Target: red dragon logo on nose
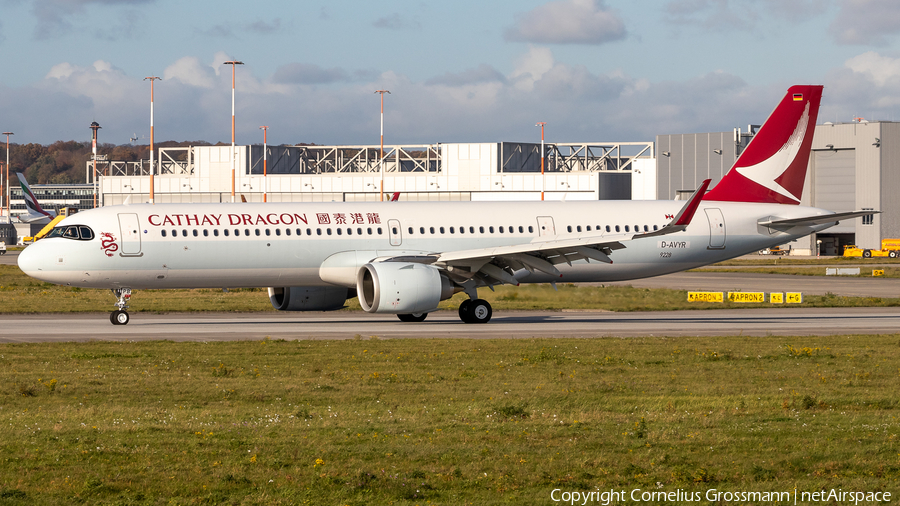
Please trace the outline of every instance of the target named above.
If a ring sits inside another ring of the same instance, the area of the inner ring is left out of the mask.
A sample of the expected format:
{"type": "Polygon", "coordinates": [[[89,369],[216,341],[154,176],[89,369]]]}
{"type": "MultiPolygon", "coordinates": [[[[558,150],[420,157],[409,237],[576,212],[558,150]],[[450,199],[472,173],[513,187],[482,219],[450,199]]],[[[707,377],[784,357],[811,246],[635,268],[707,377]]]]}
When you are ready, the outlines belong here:
{"type": "Polygon", "coordinates": [[[101,248],[108,257],[112,257],[113,255],[119,248],[115,241],[116,240],[112,233],[107,232],[103,232],[101,235],[101,248]]]}

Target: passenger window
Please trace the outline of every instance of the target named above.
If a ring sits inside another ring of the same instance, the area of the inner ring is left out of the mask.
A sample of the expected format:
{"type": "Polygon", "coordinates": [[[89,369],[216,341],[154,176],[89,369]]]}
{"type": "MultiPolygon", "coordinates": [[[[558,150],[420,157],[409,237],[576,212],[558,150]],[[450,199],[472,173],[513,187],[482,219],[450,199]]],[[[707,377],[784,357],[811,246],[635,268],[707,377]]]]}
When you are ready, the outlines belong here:
{"type": "Polygon", "coordinates": [[[239,229],[235,229],[234,232],[235,237],[240,236],[240,232],[239,229]]]}
{"type": "Polygon", "coordinates": [[[643,226],[644,232],[649,232],[649,227],[646,225],[643,226]]]}
{"type": "Polygon", "coordinates": [[[203,231],[203,235],[204,237],[208,237],[209,235],[209,233],[207,229],[204,229],[203,231]]]}
{"type": "Polygon", "coordinates": [[[654,231],[657,231],[658,230],[658,226],[656,225],[654,225],[653,228],[654,231]]]}
{"type": "Polygon", "coordinates": [[[528,226],[528,231],[529,233],[533,233],[533,226],[528,226]]]}
{"type": "Polygon", "coordinates": [[[254,231],[256,236],[260,236],[261,235],[260,230],[261,229],[255,229],[254,231]]]}
{"type": "Polygon", "coordinates": [[[475,233],[474,229],[475,228],[470,226],[469,228],[469,232],[473,234],[475,233]]]}
{"type": "Polygon", "coordinates": [[[367,228],[367,233],[368,235],[372,235],[372,228],[370,227],[367,228]]]}
{"type": "Polygon", "coordinates": [[[440,227],[439,230],[440,234],[444,234],[445,232],[445,231],[444,227],[440,227]]]}
{"type": "MultiPolygon", "coordinates": [[[[275,235],[277,236],[281,236],[281,230],[279,229],[275,229],[275,235]]],[[[290,232],[288,228],[287,232],[289,236],[289,234],[290,232]]]]}
{"type": "Polygon", "coordinates": [[[618,225],[615,226],[615,231],[618,232],[620,232],[620,226],[618,225]]]}
{"type": "Polygon", "coordinates": [[[518,229],[519,233],[524,233],[524,230],[522,226],[519,226],[518,229]]]}
{"type": "Polygon", "coordinates": [[[377,233],[378,235],[382,235],[382,228],[380,227],[377,228],[377,233]]]}
{"type": "Polygon", "coordinates": [[[166,238],[167,234],[166,230],[162,229],[161,232],[161,236],[166,238]]]}
{"type": "Polygon", "coordinates": [[[495,227],[491,226],[489,228],[489,233],[493,234],[494,232],[494,228],[495,227]]]}
{"type": "Polygon", "coordinates": [[[250,236],[250,232],[249,229],[245,229],[245,236],[250,236]]]}
{"type": "Polygon", "coordinates": [[[605,228],[606,232],[610,232],[611,230],[611,228],[608,224],[605,228]]]}
{"type": "Polygon", "coordinates": [[[571,233],[572,232],[572,228],[571,226],[567,226],[567,231],[571,233]]]}
{"type": "Polygon", "coordinates": [[[213,234],[216,238],[217,237],[219,236],[219,232],[218,229],[213,229],[213,234]]]}
{"type": "Polygon", "coordinates": [[[501,226],[499,228],[499,233],[504,233],[504,228],[505,227],[501,226]]]}
{"type": "Polygon", "coordinates": [[[591,226],[589,225],[587,226],[586,227],[586,231],[590,232],[591,230],[591,226]]]}
{"type": "Polygon", "coordinates": [[[301,236],[302,234],[302,229],[298,228],[296,230],[296,234],[297,236],[301,236]]]}
{"type": "Polygon", "coordinates": [[[362,235],[362,230],[361,228],[357,228],[357,235],[362,235]]]}
{"type": "Polygon", "coordinates": [[[271,236],[271,232],[270,229],[265,229],[265,235],[267,236],[271,236]]]}
{"type": "Polygon", "coordinates": [[[449,230],[450,234],[455,234],[455,228],[451,226],[450,228],[449,226],[449,230]]]}
{"type": "Polygon", "coordinates": [[[317,235],[321,236],[322,234],[322,230],[319,228],[317,228],[316,231],[317,235]]]}
{"type": "Polygon", "coordinates": [[[460,230],[460,234],[464,234],[465,232],[465,227],[460,227],[459,232],[460,230]]]}
{"type": "Polygon", "coordinates": [[[413,234],[413,229],[412,227],[408,227],[408,232],[409,234],[413,234]]]}
{"type": "Polygon", "coordinates": [[[479,228],[479,233],[484,233],[484,228],[485,227],[481,226],[479,228]]]}
{"type": "Polygon", "coordinates": [[[393,234],[397,234],[398,232],[397,227],[392,227],[392,232],[393,234]]]}
{"type": "Polygon", "coordinates": [[[430,227],[429,230],[430,234],[434,235],[435,231],[434,227],[430,227]]]}
{"type": "Polygon", "coordinates": [[[582,232],[582,228],[580,225],[576,227],[577,232],[582,232]]]}
{"type": "Polygon", "coordinates": [[[625,232],[630,232],[629,225],[625,225],[625,232]]]}
{"type": "Polygon", "coordinates": [[[336,229],[337,235],[342,235],[342,229],[338,228],[336,229]]]}
{"type": "Polygon", "coordinates": [[[89,227],[85,226],[81,226],[79,227],[80,235],[82,240],[90,240],[94,238],[93,233],[91,229],[89,227]]]}
{"type": "Polygon", "coordinates": [[[423,234],[425,233],[425,231],[424,227],[420,227],[420,233],[423,234]]]}
{"type": "Polygon", "coordinates": [[[223,232],[224,236],[227,237],[229,236],[229,231],[228,229],[224,229],[223,232]]]}
{"type": "Polygon", "coordinates": [[[199,235],[197,230],[195,229],[192,230],[192,234],[194,237],[198,237],[198,235],[199,235]]]}

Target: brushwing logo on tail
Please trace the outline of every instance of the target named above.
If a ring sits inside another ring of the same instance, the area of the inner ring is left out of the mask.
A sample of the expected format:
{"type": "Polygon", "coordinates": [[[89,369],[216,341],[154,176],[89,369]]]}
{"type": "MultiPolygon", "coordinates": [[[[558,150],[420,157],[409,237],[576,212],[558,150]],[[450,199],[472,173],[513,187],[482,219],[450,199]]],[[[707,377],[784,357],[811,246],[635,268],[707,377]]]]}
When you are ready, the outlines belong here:
{"type": "MultiPolygon", "coordinates": [[[[799,153],[808,128],[810,103],[807,102],[803,113],[800,118],[794,131],[787,141],[778,151],[768,158],[756,164],[745,167],[735,167],[736,171],[748,179],[762,186],[796,202],[800,203],[800,196],[794,195],[776,181],[785,173],[799,153]]],[[[796,95],[793,100],[797,100],[796,95]]]]}

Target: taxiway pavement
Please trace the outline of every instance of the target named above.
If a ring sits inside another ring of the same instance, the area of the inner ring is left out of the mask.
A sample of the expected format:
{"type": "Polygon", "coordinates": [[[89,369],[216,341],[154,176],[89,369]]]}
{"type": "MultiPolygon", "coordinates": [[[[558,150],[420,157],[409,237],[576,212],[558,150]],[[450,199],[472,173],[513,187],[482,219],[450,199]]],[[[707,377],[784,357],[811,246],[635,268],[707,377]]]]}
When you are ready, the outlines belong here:
{"type": "Polygon", "coordinates": [[[488,324],[463,324],[454,312],[444,311],[433,313],[423,323],[402,323],[394,315],[372,315],[360,312],[308,313],[254,313],[144,314],[133,311],[131,322],[125,326],[113,326],[105,313],[69,315],[4,315],[0,333],[0,342],[47,342],[105,340],[145,340],[214,341],[257,339],[265,338],[297,340],[372,338],[489,338],[691,336],[743,335],[748,336],[804,336],[846,334],[896,333],[900,328],[900,308],[784,308],[617,313],[596,311],[510,311],[496,312],[488,324]]]}

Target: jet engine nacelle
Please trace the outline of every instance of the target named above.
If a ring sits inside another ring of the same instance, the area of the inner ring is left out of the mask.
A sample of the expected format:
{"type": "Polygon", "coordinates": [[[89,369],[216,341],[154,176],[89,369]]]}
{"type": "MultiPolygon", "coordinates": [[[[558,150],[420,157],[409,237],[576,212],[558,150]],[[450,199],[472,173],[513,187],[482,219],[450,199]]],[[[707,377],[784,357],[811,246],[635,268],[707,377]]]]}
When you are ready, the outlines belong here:
{"type": "Polygon", "coordinates": [[[430,312],[436,309],[440,301],[449,298],[457,291],[454,286],[436,267],[417,263],[391,262],[379,262],[364,264],[357,273],[357,293],[360,304],[363,310],[374,313],[409,314],[430,312]]]}
{"type": "Polygon", "coordinates": [[[272,287],[268,288],[268,293],[272,306],[276,309],[282,311],[324,311],[341,309],[347,299],[353,297],[352,290],[344,287],[272,287]]]}

